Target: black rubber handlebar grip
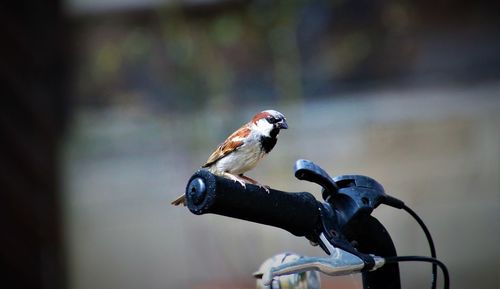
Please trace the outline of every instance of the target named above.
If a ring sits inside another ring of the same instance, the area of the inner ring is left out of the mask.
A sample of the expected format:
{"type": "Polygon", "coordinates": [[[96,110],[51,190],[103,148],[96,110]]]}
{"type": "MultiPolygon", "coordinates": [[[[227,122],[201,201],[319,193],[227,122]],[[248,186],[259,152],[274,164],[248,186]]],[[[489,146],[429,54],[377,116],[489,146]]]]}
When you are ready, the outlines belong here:
{"type": "Polygon", "coordinates": [[[226,216],[281,228],[297,236],[311,236],[320,223],[320,204],[312,194],[306,192],[292,193],[269,189],[269,193],[263,188],[249,184],[245,188],[238,182],[211,174],[206,170],[198,170],[190,179],[186,188],[187,206],[191,212],[198,215],[210,213],[226,216]]]}

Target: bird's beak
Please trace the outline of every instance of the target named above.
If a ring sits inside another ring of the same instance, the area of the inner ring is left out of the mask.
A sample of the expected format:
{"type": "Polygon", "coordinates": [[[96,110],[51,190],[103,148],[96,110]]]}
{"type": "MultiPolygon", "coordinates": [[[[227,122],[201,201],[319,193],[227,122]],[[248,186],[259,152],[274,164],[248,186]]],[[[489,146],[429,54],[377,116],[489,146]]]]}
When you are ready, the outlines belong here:
{"type": "Polygon", "coordinates": [[[281,129],[288,129],[288,126],[285,120],[280,121],[282,122],[277,123],[278,128],[281,129]]]}

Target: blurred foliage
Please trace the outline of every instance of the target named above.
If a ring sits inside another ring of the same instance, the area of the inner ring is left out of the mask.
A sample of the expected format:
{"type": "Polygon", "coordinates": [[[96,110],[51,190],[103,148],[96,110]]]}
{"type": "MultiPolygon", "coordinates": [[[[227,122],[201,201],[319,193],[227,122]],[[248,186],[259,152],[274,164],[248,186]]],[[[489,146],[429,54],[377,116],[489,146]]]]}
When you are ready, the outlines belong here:
{"type": "Polygon", "coordinates": [[[499,77],[499,69],[482,67],[481,62],[499,63],[498,57],[491,51],[484,53],[483,49],[499,47],[499,41],[491,39],[483,26],[496,27],[497,18],[487,15],[479,22],[477,14],[488,10],[487,6],[453,5],[460,11],[470,9],[461,20],[450,17],[454,13],[439,5],[433,8],[442,11],[441,15],[427,12],[428,5],[414,1],[322,1],[269,1],[257,0],[253,1],[219,1],[203,5],[187,5],[182,1],[171,2],[167,5],[144,10],[80,16],[74,18],[74,29],[76,33],[75,93],[80,103],[105,105],[111,103],[134,104],[160,111],[183,111],[202,108],[221,110],[232,110],[243,103],[296,103],[305,98],[331,96],[342,90],[354,87],[358,89],[366,85],[405,82],[432,81],[428,73],[439,75],[436,81],[448,80],[499,77]],[[470,33],[464,34],[462,27],[472,27],[470,33]],[[445,52],[450,49],[458,52],[451,54],[445,52]],[[472,47],[467,46],[472,40],[476,45],[472,47]]]}

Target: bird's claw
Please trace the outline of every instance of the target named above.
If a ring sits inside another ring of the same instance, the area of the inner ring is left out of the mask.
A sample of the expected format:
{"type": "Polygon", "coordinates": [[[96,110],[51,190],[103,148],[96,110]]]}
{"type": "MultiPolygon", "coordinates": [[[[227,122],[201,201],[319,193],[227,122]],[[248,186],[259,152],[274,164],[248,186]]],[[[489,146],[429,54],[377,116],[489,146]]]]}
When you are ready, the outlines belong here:
{"type": "Polygon", "coordinates": [[[241,180],[235,179],[234,182],[238,182],[242,187],[246,189],[246,183],[245,182],[241,180]]]}
{"type": "Polygon", "coordinates": [[[235,178],[235,179],[232,180],[235,182],[236,184],[236,182],[240,183],[240,184],[245,190],[247,187],[247,186],[245,182],[241,180],[235,178]]]}

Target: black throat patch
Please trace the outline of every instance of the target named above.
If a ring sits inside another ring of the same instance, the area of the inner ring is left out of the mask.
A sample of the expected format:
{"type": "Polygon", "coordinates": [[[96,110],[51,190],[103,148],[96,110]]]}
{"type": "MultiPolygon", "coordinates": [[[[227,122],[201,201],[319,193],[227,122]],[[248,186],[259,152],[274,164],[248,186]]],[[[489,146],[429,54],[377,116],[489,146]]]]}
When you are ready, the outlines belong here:
{"type": "Polygon", "coordinates": [[[275,137],[271,137],[261,136],[260,141],[262,148],[262,150],[266,153],[268,153],[273,149],[277,142],[277,138],[275,137]]]}
{"type": "Polygon", "coordinates": [[[273,149],[276,144],[276,142],[279,140],[275,137],[278,135],[278,130],[276,131],[272,130],[270,134],[272,136],[261,136],[260,139],[260,145],[262,146],[262,150],[267,154],[268,153],[273,149]]]}

